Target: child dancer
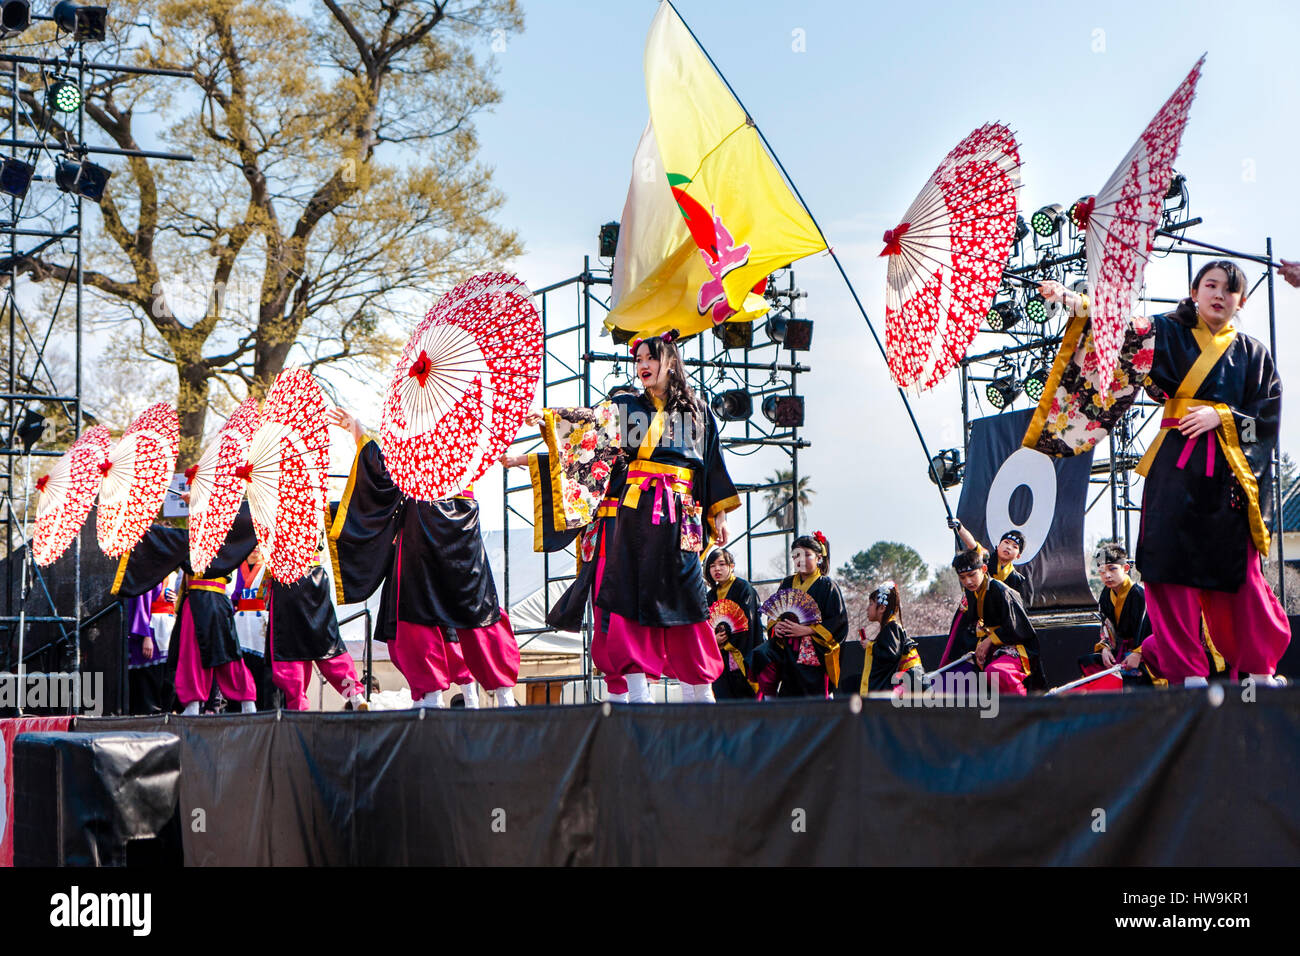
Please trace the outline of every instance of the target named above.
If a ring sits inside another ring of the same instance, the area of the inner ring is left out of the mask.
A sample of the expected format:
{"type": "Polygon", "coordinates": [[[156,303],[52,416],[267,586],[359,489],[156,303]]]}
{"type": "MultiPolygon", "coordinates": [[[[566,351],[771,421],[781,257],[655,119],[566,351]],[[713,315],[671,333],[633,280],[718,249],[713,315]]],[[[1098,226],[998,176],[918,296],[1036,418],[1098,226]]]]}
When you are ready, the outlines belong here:
{"type": "Polygon", "coordinates": [[[722,548],[715,548],[706,559],[704,570],[709,583],[708,600],[710,607],[718,600],[731,600],[741,607],[749,622],[749,630],[739,634],[716,634],[724,663],[724,673],[712,684],[716,698],[753,699],[756,693],[749,679],[752,668],[752,656],[754,649],[762,643],[763,637],[757,593],[749,582],[735,574],[735,561],[730,552],[722,548]]]}
{"type": "Polygon", "coordinates": [[[1028,688],[1045,689],[1046,685],[1040,661],[1037,636],[1017,595],[1001,581],[991,578],[986,569],[987,554],[979,547],[958,553],[951,562],[964,590],[961,611],[941,661],[941,665],[974,651],[976,668],[992,675],[998,693],[1025,695],[1028,688]]]}
{"type": "Polygon", "coordinates": [[[893,692],[900,682],[895,675],[905,675],[906,684],[913,689],[922,689],[924,673],[915,641],[909,637],[903,625],[899,592],[893,581],[887,581],[870,594],[868,609],[868,621],[881,624],[879,632],[867,646],[865,663],[859,691],[864,696],[871,692],[893,692]]]}

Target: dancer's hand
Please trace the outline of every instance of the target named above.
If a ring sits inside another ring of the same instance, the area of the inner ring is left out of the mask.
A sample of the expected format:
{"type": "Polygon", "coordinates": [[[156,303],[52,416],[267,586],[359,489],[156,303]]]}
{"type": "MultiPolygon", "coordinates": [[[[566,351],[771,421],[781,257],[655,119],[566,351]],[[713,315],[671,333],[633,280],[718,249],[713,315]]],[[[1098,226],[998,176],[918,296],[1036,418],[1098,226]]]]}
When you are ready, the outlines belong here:
{"type": "Polygon", "coordinates": [[[1179,420],[1178,427],[1179,432],[1189,439],[1194,439],[1202,434],[1215,430],[1220,424],[1220,417],[1217,411],[1209,406],[1198,406],[1190,411],[1179,420]]]}
{"type": "Polygon", "coordinates": [[[717,547],[724,547],[730,539],[729,531],[727,525],[725,512],[719,512],[714,521],[716,535],[716,539],[715,543],[717,547]]]}
{"type": "Polygon", "coordinates": [[[1039,284],[1038,289],[1039,294],[1045,299],[1050,302],[1063,302],[1067,291],[1065,287],[1062,283],[1052,280],[1047,280],[1039,284]]]}
{"type": "Polygon", "coordinates": [[[544,411],[540,409],[532,409],[525,414],[524,419],[525,424],[536,427],[541,425],[545,421],[544,411]]]}
{"type": "Polygon", "coordinates": [[[152,659],[155,651],[153,641],[151,637],[147,635],[143,637],[141,648],[142,657],[147,660],[152,659]]]}
{"type": "Polygon", "coordinates": [[[983,669],[992,646],[992,639],[987,637],[978,643],[975,652],[977,665],[983,669]]]}
{"type": "Polygon", "coordinates": [[[1136,650],[1127,655],[1123,663],[1124,670],[1136,670],[1140,668],[1141,664],[1141,656],[1140,652],[1136,650]]]}
{"type": "Polygon", "coordinates": [[[1109,647],[1104,647],[1100,653],[1103,665],[1108,668],[1114,666],[1115,660],[1112,652],[1109,647]]]}
{"type": "Polygon", "coordinates": [[[1282,259],[1280,273],[1283,279],[1291,285],[1295,287],[1300,287],[1300,262],[1294,262],[1282,259]]]}
{"type": "Polygon", "coordinates": [[[343,408],[331,408],[326,411],[325,416],[327,422],[349,432],[358,444],[361,440],[364,433],[360,420],[343,408]]]}
{"type": "Polygon", "coordinates": [[[528,466],[528,456],[524,455],[504,455],[499,460],[500,464],[505,468],[528,466]]]}

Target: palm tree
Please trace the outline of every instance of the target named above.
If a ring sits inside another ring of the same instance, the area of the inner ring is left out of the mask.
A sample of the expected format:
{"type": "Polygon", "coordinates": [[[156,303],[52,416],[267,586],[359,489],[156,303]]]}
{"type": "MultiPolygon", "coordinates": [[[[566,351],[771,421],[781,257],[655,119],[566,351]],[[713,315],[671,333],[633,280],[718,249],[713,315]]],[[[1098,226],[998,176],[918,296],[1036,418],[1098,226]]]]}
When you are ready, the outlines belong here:
{"type": "MultiPolygon", "coordinates": [[[[765,491],[767,512],[772,513],[778,527],[785,531],[795,527],[795,500],[791,500],[794,475],[793,469],[779,469],[767,480],[772,486],[765,491]]],[[[798,481],[797,503],[799,510],[799,518],[803,517],[811,497],[815,492],[808,487],[810,479],[806,476],[801,476],[798,481]]]]}

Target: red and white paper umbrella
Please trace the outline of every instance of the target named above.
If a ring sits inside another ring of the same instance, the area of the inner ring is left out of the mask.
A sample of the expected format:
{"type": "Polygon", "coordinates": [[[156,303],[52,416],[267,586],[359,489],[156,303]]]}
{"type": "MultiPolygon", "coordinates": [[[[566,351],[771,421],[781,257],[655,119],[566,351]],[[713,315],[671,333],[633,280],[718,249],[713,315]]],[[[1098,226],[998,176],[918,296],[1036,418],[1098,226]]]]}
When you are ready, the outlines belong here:
{"type": "Polygon", "coordinates": [[[1108,383],[1117,362],[1126,329],[1163,214],[1164,201],[1172,179],[1174,163],[1204,60],[1203,55],[1149,124],[1098,194],[1082,201],[1073,208],[1076,226],[1084,231],[1088,270],[1089,312],[1097,358],[1097,382],[1108,383]]]}
{"type": "Polygon", "coordinates": [[[198,461],[185,472],[190,487],[189,520],[190,562],[195,575],[202,575],[223,546],[236,517],[243,498],[246,482],[239,473],[246,465],[248,447],[261,421],[258,401],[251,396],[241,404],[227,421],[214,441],[206,448],[198,461]]]}
{"type": "Polygon", "coordinates": [[[320,387],[309,371],[299,368],[282,371],[269,391],[262,412],[262,422],[249,446],[246,466],[238,473],[246,478],[251,513],[261,552],[274,579],[289,585],[306,575],[316,555],[323,516],[327,507],[326,487],[329,459],[328,425],[324,417],[327,406],[320,387]]]}
{"type": "Polygon", "coordinates": [[[80,531],[93,505],[102,480],[111,442],[109,430],[105,426],[97,425],[85,431],[45,476],[38,479],[36,486],[39,493],[32,546],[34,559],[39,566],[47,566],[60,557],[80,531]]]}
{"type": "Polygon", "coordinates": [[[141,540],[162,505],[175,467],[179,442],[179,425],[176,411],[168,403],[158,403],[148,408],[135,420],[109,452],[99,493],[97,521],[97,537],[101,550],[110,557],[118,557],[131,549],[141,540]]]}
{"type": "Polygon", "coordinates": [[[484,474],[513,441],[532,402],[540,374],[544,344],[542,324],[528,288],[512,274],[492,273],[473,277],[442,297],[417,327],[403,353],[387,393],[383,410],[380,440],[388,469],[405,495],[424,500],[435,500],[461,491],[484,474]]]}
{"type": "Polygon", "coordinates": [[[987,124],[968,135],[945,157],[897,226],[885,233],[883,256],[889,256],[886,296],[886,354],[891,376],[899,387],[931,388],[938,383],[963,356],[994,300],[1016,233],[1016,193],[1020,185],[1020,159],[1013,133],[1001,124],[987,124]]]}

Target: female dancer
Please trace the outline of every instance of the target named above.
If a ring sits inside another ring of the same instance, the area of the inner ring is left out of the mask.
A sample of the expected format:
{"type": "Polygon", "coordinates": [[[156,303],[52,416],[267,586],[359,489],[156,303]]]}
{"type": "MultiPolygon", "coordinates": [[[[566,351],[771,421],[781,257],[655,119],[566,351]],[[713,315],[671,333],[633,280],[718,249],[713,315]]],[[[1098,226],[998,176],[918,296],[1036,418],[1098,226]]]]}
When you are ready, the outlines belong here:
{"type": "Polygon", "coordinates": [[[896,684],[895,675],[903,674],[914,689],[921,689],[923,673],[916,641],[908,636],[902,622],[899,592],[893,581],[888,581],[876,588],[871,594],[868,609],[868,620],[881,625],[878,635],[867,645],[866,658],[859,691],[864,696],[871,692],[894,692],[896,684]]]}
{"type": "Polygon", "coordinates": [[[811,536],[800,536],[793,542],[791,556],[796,573],[783,579],[780,589],[794,588],[805,592],[816,601],[821,613],[821,623],[811,626],[781,619],[769,625],[767,641],[753,652],[753,669],[762,697],[778,696],[785,697],[803,696],[828,697],[838,684],[838,647],[848,634],[848,614],[840,589],[829,576],[829,543],[819,530],[811,536]]]}
{"type": "Polygon", "coordinates": [[[602,537],[604,558],[594,604],[608,616],[606,650],[610,671],[626,679],[630,702],[650,702],[647,676],[665,672],[679,679],[684,701],[714,701],[712,682],[722,673],[722,661],[712,628],[707,623],[707,600],[698,557],[710,536],[723,546],[728,537],[725,515],[740,505],[722,457],[715,420],[705,404],[690,390],[673,332],[630,343],[643,393],[617,396],[598,409],[556,409],[529,419],[542,424],[549,448],[557,448],[556,421],[615,419],[613,427],[583,430],[578,450],[557,463],[572,483],[584,485],[586,497],[603,502],[613,467],[608,456],[624,461],[626,471],[613,528],[602,537]],[[595,471],[582,467],[593,460],[605,466],[595,471]]]}
{"type": "MultiPolygon", "coordinates": [[[[1277,664],[1291,640],[1286,614],[1261,574],[1260,556],[1268,553],[1273,459],[1280,421],[1281,382],[1265,346],[1237,330],[1234,320],[1246,300],[1247,278],[1237,264],[1221,259],[1202,266],[1192,283],[1189,296],[1171,314],[1135,319],[1113,387],[1086,404],[1069,406],[1062,416],[1066,429],[1100,409],[1109,416],[1091,429],[1101,433],[1130,403],[1137,389],[1127,383],[1143,381],[1142,366],[1150,360],[1147,393],[1165,404],[1158,431],[1137,471],[1146,477],[1136,563],[1142,574],[1154,633],[1124,663],[1132,669],[1143,661],[1164,679],[1204,686],[1210,669],[1199,637],[1202,610],[1213,641],[1230,666],[1264,684],[1273,684],[1277,664]],[[1116,401],[1116,386],[1128,386],[1116,401]]],[[[1087,298],[1066,293],[1060,283],[1044,282],[1039,288],[1046,299],[1069,303],[1077,316],[1087,316],[1087,298]]],[[[1067,362],[1059,356],[1042,403],[1052,403],[1067,362]]],[[[1062,343],[1063,354],[1082,341],[1071,325],[1062,343]]],[[[1045,427],[1040,437],[1032,428],[1025,442],[1051,443],[1045,427]]],[[[1051,412],[1041,403],[1036,425],[1051,412]]],[[[1093,385],[1084,380],[1076,391],[1093,385]]]]}
{"type": "Polygon", "coordinates": [[[743,633],[719,635],[720,647],[724,662],[724,672],[713,684],[715,696],[721,698],[752,699],[755,695],[749,679],[752,668],[752,652],[762,643],[763,637],[757,593],[747,580],[735,576],[735,559],[728,550],[716,547],[705,561],[705,573],[709,583],[707,599],[710,606],[718,600],[731,600],[741,607],[749,621],[749,630],[743,633]]]}
{"type": "Polygon", "coordinates": [[[417,707],[444,708],[443,692],[451,685],[455,667],[449,659],[443,628],[455,628],[468,669],[482,686],[494,694],[498,706],[514,706],[520,655],[509,621],[498,605],[497,593],[479,527],[478,506],[470,491],[432,502],[406,498],[391,479],[378,444],[365,435],[359,420],[341,408],[326,413],[331,423],[350,431],[357,442],[357,456],[329,535],[337,599],[340,604],[361,602],[384,584],[376,636],[388,643],[390,655],[410,686],[417,707]]]}

